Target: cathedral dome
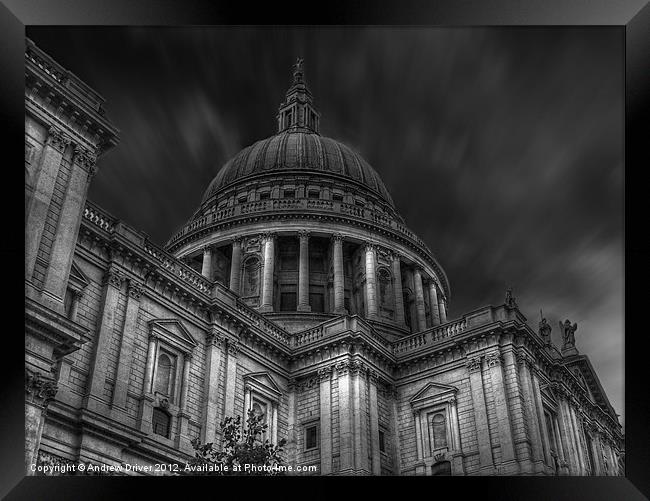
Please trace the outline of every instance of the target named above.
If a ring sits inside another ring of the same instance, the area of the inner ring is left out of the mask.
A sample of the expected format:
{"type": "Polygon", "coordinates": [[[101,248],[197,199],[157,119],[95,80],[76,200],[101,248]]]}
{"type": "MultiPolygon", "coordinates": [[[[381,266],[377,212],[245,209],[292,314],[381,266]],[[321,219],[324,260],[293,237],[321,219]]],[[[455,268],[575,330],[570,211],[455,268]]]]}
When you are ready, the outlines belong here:
{"type": "Polygon", "coordinates": [[[313,173],[330,176],[334,179],[338,177],[362,185],[378,195],[392,207],[394,206],[391,196],[376,171],[357,153],[343,143],[320,135],[314,131],[303,127],[301,128],[289,128],[271,137],[258,141],[242,150],[226,163],[211,182],[203,197],[203,203],[221,191],[235,183],[274,173],[300,174],[313,173]]]}

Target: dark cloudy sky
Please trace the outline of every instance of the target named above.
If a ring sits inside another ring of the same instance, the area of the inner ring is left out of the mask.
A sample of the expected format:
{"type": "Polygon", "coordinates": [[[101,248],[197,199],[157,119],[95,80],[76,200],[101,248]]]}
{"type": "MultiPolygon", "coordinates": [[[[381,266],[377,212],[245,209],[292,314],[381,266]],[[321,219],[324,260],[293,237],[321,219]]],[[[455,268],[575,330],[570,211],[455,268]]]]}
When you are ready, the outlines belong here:
{"type": "Polygon", "coordinates": [[[506,286],[511,284],[522,311],[536,329],[540,307],[554,328],[553,335],[559,345],[558,319],[578,321],[577,349],[589,355],[616,411],[623,415],[623,31],[619,28],[453,28],[322,28],[318,29],[240,28],[28,28],[28,37],[106,97],[106,113],[121,131],[120,145],[104,157],[88,196],[114,215],[149,234],[153,240],[163,244],[197,207],[203,192],[223,163],[244,147],[276,132],[276,111],[291,80],[291,67],[297,56],[304,57],[306,77],[322,115],[322,133],[356,148],[379,172],[410,227],[425,240],[447,272],[451,285],[451,318],[486,304],[502,304],[506,286]]]}

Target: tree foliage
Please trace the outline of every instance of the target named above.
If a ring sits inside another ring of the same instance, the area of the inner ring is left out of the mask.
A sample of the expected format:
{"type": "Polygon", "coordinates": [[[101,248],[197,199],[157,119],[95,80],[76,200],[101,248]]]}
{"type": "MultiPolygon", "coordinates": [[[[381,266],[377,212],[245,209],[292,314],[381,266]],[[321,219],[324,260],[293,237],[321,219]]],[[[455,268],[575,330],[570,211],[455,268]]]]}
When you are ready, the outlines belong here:
{"type": "Polygon", "coordinates": [[[188,463],[191,474],[200,475],[281,475],[282,471],[277,468],[284,465],[283,450],[286,440],[282,439],[277,445],[273,445],[268,439],[262,439],[269,426],[263,422],[264,416],[249,410],[245,428],[242,424],[241,416],[225,418],[220,425],[222,433],[222,450],[217,450],[212,443],[201,444],[199,440],[195,439],[191,442],[195,452],[195,457],[188,463]]]}

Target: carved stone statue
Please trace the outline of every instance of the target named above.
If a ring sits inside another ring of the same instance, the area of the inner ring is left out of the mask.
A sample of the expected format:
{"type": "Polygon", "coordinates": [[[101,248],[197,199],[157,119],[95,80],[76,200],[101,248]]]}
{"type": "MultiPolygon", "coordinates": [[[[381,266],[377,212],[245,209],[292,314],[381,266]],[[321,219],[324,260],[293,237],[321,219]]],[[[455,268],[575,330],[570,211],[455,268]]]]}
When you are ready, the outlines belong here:
{"type": "Polygon", "coordinates": [[[541,318],[543,319],[539,323],[539,334],[542,339],[546,345],[551,344],[551,334],[552,328],[545,318],[541,318]]]}
{"type": "Polygon", "coordinates": [[[304,62],[302,58],[297,58],[296,62],[294,66],[295,69],[294,70],[295,73],[302,73],[302,69],[303,63],[304,62]]]}
{"type": "Polygon", "coordinates": [[[518,306],[517,305],[515,299],[512,294],[512,288],[508,287],[506,291],[505,305],[510,308],[514,308],[518,306]]]}
{"type": "Polygon", "coordinates": [[[560,321],[559,325],[563,336],[563,350],[568,349],[575,347],[575,332],[577,329],[577,323],[570,324],[572,323],[567,319],[564,323],[560,321]]]}

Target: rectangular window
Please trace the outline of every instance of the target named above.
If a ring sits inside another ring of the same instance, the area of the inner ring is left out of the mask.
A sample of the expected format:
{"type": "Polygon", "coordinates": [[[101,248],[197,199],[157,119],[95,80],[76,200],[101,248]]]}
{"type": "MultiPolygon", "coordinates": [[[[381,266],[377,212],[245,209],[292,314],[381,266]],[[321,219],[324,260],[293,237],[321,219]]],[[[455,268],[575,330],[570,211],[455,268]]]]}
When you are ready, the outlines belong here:
{"type": "Polygon", "coordinates": [[[261,192],[259,196],[260,201],[261,200],[265,200],[270,199],[270,192],[268,191],[264,192],[261,192]]]}
{"type": "Polygon", "coordinates": [[[386,452],[385,441],[385,435],[383,431],[381,429],[379,432],[379,448],[380,452],[386,452]]]}
{"type": "Polygon", "coordinates": [[[319,199],[320,195],[319,191],[317,190],[309,190],[308,193],[308,198],[311,199],[319,199]]]}
{"type": "Polygon", "coordinates": [[[332,199],[333,201],[342,202],[343,200],[343,195],[338,193],[333,193],[332,195],[332,199]]]}
{"type": "Polygon", "coordinates": [[[305,451],[319,448],[318,447],[318,426],[316,424],[305,427],[305,451]]]}
{"type": "Polygon", "coordinates": [[[152,423],[153,433],[164,437],[169,439],[170,426],[171,417],[163,410],[158,408],[154,408],[152,415],[152,423]]]}
{"type": "Polygon", "coordinates": [[[311,312],[324,312],[324,293],[309,293],[309,303],[311,307],[311,312]]]}
{"type": "Polygon", "coordinates": [[[314,251],[314,250],[310,248],[309,263],[310,272],[322,273],[325,272],[325,261],[326,261],[325,257],[322,253],[314,251]]]}
{"type": "Polygon", "coordinates": [[[67,318],[71,318],[72,309],[72,305],[74,298],[74,294],[72,290],[70,289],[66,289],[66,291],[64,301],[64,310],[67,318]]]}
{"type": "Polygon", "coordinates": [[[285,189],[283,192],[283,198],[295,198],[295,190],[291,189],[285,189]]]}
{"type": "Polygon", "coordinates": [[[297,260],[297,256],[294,252],[290,254],[280,254],[280,269],[283,271],[296,271],[298,268],[297,260]]]}
{"type": "Polygon", "coordinates": [[[296,311],[297,307],[297,297],[296,292],[282,292],[280,296],[280,311],[296,311]]]}

